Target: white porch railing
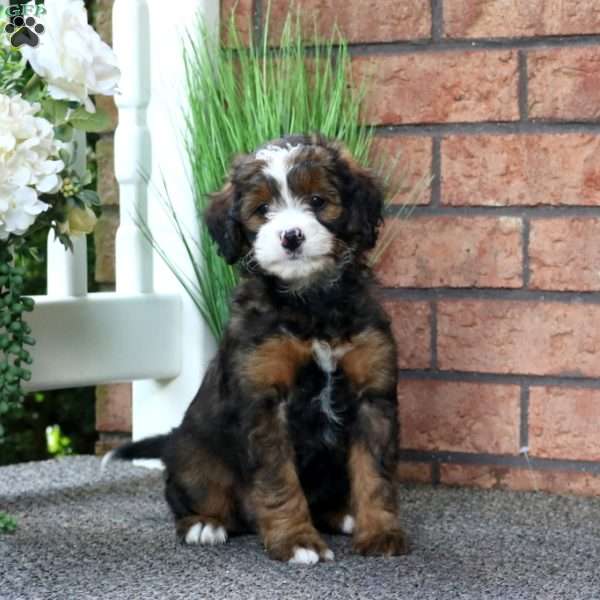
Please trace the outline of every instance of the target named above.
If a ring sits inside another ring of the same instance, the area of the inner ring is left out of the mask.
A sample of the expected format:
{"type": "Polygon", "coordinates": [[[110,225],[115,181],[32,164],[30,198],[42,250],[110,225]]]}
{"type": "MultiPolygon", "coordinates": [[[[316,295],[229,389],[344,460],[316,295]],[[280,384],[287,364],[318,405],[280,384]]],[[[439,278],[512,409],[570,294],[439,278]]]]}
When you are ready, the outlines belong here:
{"type": "Polygon", "coordinates": [[[154,253],[135,223],[136,215],[144,217],[157,241],[184,272],[192,274],[182,244],[170,227],[157,196],[165,186],[181,218],[188,226],[192,235],[197,235],[196,213],[190,188],[184,144],[184,68],[182,59],[187,27],[193,26],[197,17],[202,16],[208,29],[217,32],[219,0],[180,0],[172,8],[160,0],[116,0],[113,9],[113,40],[122,73],[120,92],[116,99],[119,110],[119,123],[115,136],[115,170],[120,189],[120,222],[116,242],[116,292],[87,294],[86,238],[74,238],[75,250],[71,255],[56,242],[49,239],[48,294],[34,298],[37,306],[28,318],[37,342],[33,350],[33,375],[26,389],[36,390],[133,380],[133,437],[137,438],[166,431],[180,422],[183,413],[197,390],[208,362],[214,351],[214,342],[199,313],[174,276],[154,253]]]}

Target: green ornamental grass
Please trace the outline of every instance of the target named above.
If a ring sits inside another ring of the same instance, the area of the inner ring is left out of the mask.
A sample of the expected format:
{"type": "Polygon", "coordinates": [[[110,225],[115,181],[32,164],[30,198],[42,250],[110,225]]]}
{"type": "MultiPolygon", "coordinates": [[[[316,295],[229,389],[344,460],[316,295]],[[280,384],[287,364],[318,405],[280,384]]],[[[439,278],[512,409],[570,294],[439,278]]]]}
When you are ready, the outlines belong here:
{"type": "MultiPolygon", "coordinates": [[[[307,38],[296,15],[287,18],[278,44],[273,49],[268,43],[268,30],[263,32],[262,43],[245,45],[238,33],[232,16],[227,26],[226,45],[208,35],[200,23],[192,33],[184,55],[189,110],[186,116],[186,148],[191,167],[192,185],[201,234],[198,248],[179,219],[174,206],[168,197],[164,203],[168,216],[185,246],[194,268],[194,279],[188,278],[172,264],[166,251],[155,243],[147,227],[140,224],[158,252],[171,268],[198,307],[216,339],[222,336],[228,317],[230,292],[237,282],[236,268],[227,265],[219,255],[206,230],[202,217],[211,192],[218,190],[225,182],[230,164],[235,155],[252,151],[266,141],[288,134],[317,132],[342,141],[360,163],[368,165],[374,130],[360,122],[360,114],[366,86],[356,91],[350,79],[350,58],[347,44],[337,31],[325,42],[315,33],[307,38]],[[193,257],[198,249],[201,260],[193,257]]],[[[385,160],[372,165],[388,185],[391,173],[397,171],[397,160],[385,160]]],[[[396,229],[387,226],[372,256],[373,263],[379,258],[396,229]]],[[[388,186],[388,199],[404,184],[396,173],[394,186],[388,186]]],[[[396,217],[409,213],[406,206],[395,206],[396,217]]],[[[417,195],[428,182],[422,182],[410,192],[417,195]]]]}

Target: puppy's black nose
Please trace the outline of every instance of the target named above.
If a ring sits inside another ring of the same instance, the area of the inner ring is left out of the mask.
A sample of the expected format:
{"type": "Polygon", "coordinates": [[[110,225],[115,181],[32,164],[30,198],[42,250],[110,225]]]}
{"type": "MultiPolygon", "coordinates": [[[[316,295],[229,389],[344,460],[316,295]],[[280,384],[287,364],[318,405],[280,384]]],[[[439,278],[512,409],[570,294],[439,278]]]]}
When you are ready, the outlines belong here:
{"type": "Polygon", "coordinates": [[[284,231],[281,235],[281,241],[282,245],[286,250],[293,251],[297,249],[301,245],[304,240],[304,236],[302,232],[299,228],[294,228],[289,230],[284,231]]]}

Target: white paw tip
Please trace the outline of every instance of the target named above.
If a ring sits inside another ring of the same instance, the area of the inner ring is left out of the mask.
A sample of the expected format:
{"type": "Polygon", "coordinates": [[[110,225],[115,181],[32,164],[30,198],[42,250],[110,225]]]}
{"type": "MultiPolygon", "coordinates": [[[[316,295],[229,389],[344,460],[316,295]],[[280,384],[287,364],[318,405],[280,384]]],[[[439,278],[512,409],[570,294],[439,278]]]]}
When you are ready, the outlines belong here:
{"type": "Polygon", "coordinates": [[[214,526],[208,523],[202,530],[200,538],[200,543],[205,544],[211,545],[222,544],[227,541],[227,533],[224,527],[220,526],[214,526]]]}
{"type": "Polygon", "coordinates": [[[200,542],[203,526],[201,523],[197,523],[190,527],[190,528],[187,532],[185,538],[185,542],[188,544],[197,544],[200,542]]]}
{"type": "Polygon", "coordinates": [[[307,564],[311,565],[317,563],[319,560],[319,555],[314,550],[300,547],[296,547],[294,550],[294,555],[289,561],[289,563],[296,564],[307,564]]]}
{"type": "Polygon", "coordinates": [[[323,554],[323,559],[327,561],[333,561],[335,557],[334,552],[329,549],[327,549],[323,554]]]}
{"type": "Polygon", "coordinates": [[[355,526],[355,522],[354,518],[350,515],[345,515],[342,521],[341,527],[341,531],[346,534],[352,534],[354,530],[355,526]]]}

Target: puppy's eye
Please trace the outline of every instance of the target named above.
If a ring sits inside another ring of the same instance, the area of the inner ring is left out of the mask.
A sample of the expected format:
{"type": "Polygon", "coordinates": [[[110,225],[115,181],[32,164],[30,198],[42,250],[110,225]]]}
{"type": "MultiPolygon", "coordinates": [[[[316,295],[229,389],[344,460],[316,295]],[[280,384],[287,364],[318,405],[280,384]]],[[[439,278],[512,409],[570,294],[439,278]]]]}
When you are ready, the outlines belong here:
{"type": "Polygon", "coordinates": [[[259,206],[258,206],[254,212],[254,214],[261,216],[265,216],[268,212],[270,207],[268,203],[264,203],[259,206]]]}
{"type": "Polygon", "coordinates": [[[318,195],[312,195],[309,201],[311,207],[315,209],[318,209],[324,206],[325,202],[326,202],[325,199],[318,195]]]}

